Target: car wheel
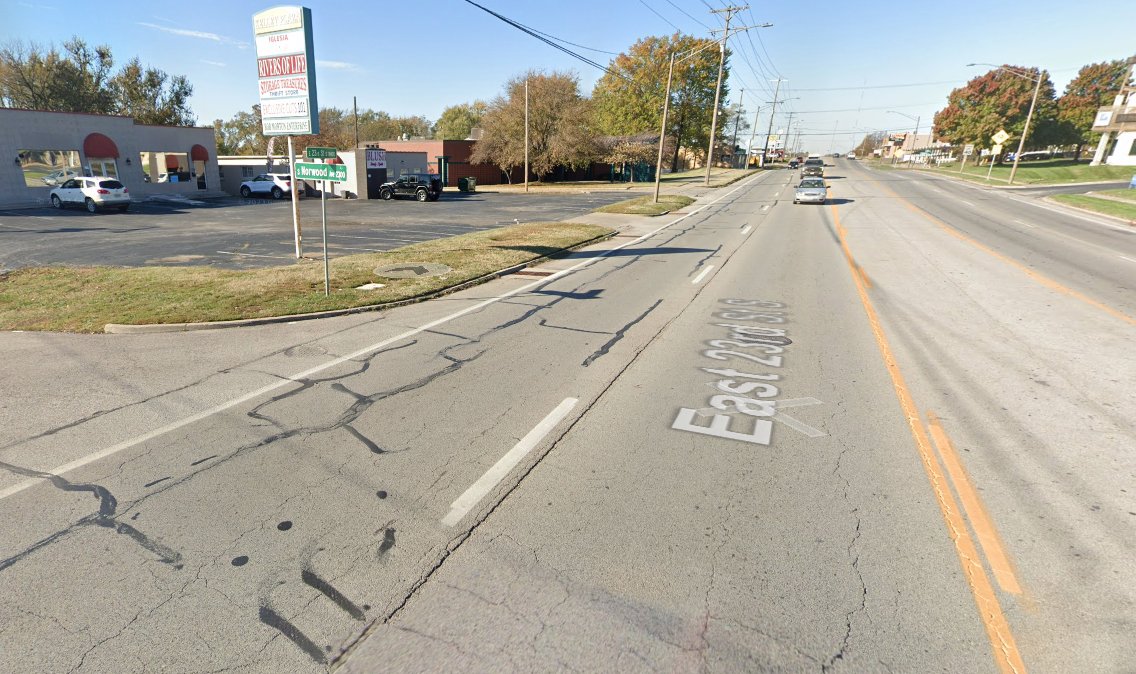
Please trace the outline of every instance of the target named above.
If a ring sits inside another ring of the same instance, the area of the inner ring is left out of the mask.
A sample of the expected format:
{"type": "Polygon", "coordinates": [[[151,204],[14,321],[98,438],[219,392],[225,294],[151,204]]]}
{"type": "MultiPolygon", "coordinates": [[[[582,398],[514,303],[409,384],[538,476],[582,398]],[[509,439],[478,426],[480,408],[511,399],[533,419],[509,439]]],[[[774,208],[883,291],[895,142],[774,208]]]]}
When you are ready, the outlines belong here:
{"type": "Polygon", "coordinates": [[[426,202],[429,196],[427,191],[425,189],[421,189],[416,192],[416,197],[419,202],[426,202]]]}
{"type": "Polygon", "coordinates": [[[240,191],[241,196],[246,199],[250,197],[251,193],[251,189],[247,186],[241,186],[240,191]]]}
{"type": "Polygon", "coordinates": [[[392,199],[393,195],[391,190],[385,188],[380,190],[380,195],[379,193],[380,198],[384,200],[388,200],[392,199]]]}
{"type": "Polygon", "coordinates": [[[118,207],[119,211],[124,213],[128,211],[130,207],[129,203],[118,207]]]}
{"type": "Polygon", "coordinates": [[[274,186],[271,192],[273,199],[280,200],[283,196],[283,192],[281,188],[274,186]]]}
{"type": "Polygon", "coordinates": [[[58,195],[51,195],[51,203],[54,208],[58,209],[62,209],[63,205],[61,200],[58,195]]]}
{"type": "Polygon", "coordinates": [[[97,212],[97,206],[95,202],[90,198],[86,198],[85,201],[86,210],[92,214],[97,212]]]}

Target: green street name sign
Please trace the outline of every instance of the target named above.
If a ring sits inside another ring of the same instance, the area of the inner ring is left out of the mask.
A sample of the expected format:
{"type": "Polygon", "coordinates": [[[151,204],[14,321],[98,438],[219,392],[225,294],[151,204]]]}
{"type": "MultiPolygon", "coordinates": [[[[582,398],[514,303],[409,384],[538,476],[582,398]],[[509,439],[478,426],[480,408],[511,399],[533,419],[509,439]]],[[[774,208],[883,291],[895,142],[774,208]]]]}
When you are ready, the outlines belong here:
{"type": "Polygon", "coordinates": [[[328,159],[337,157],[337,152],[335,148],[317,147],[306,147],[306,158],[311,159],[328,159]]]}
{"type": "Polygon", "coordinates": [[[325,164],[303,163],[297,162],[295,165],[296,178],[302,180],[323,180],[335,182],[347,182],[347,169],[346,165],[340,164],[325,164]]]}

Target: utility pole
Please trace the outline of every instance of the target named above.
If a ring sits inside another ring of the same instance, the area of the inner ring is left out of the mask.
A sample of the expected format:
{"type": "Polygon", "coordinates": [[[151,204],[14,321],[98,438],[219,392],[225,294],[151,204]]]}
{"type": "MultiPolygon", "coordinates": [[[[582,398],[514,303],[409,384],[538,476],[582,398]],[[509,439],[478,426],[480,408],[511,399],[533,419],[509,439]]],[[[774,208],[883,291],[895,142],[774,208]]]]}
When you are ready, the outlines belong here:
{"type": "Polygon", "coordinates": [[[706,187],[710,185],[710,178],[713,161],[713,152],[715,141],[717,120],[724,66],[725,52],[729,34],[729,25],[734,13],[747,9],[748,6],[731,6],[716,10],[710,10],[714,14],[725,14],[725,22],[723,32],[723,38],[720,44],[720,59],[715,96],[707,159],[707,168],[705,182],[706,187]]]}
{"type": "MultiPolygon", "coordinates": [[[[735,128],[731,148],[731,153],[736,152],[737,142],[737,136],[740,124],[742,110],[743,112],[742,102],[744,98],[744,89],[739,89],[739,95],[738,108],[735,115],[735,128]]],[[[734,162],[736,166],[736,156],[734,162]]]]}
{"type": "Polygon", "coordinates": [[[355,139],[355,149],[359,148],[359,129],[358,122],[357,99],[354,95],[353,98],[354,123],[355,139]]]}
{"type": "Polygon", "coordinates": [[[663,153],[668,119],[669,106],[671,86],[676,53],[672,52],[670,59],[662,119],[662,125],[660,131],[658,154],[656,170],[656,176],[653,202],[658,204],[660,190],[663,153]]]}
{"type": "Polygon", "coordinates": [[[779,89],[782,78],[777,78],[776,83],[775,92],[770,115],[770,119],[768,128],[762,162],[763,166],[768,161],[769,155],[770,137],[772,132],[773,124],[776,112],[776,107],[778,99],[779,89]]]}
{"type": "Polygon", "coordinates": [[[524,179],[525,192],[529,193],[529,94],[528,77],[526,77],[525,84],[525,123],[524,152],[525,156],[524,179]]]}
{"type": "Polygon", "coordinates": [[[785,133],[784,146],[787,154],[793,154],[793,149],[791,148],[792,128],[792,121],[796,111],[792,111],[789,113],[788,122],[785,128],[785,133]]]}

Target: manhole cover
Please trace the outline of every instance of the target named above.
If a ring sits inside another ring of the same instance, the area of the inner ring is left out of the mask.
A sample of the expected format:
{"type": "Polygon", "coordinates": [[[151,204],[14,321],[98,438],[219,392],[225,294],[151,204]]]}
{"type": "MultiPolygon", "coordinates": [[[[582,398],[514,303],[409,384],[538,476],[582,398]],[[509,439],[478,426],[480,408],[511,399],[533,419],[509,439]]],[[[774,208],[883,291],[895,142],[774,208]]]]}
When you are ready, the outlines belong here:
{"type": "Polygon", "coordinates": [[[292,347],[284,351],[284,355],[290,357],[316,357],[324,355],[328,353],[326,348],[316,345],[299,345],[301,346],[292,347]]]}
{"type": "Polygon", "coordinates": [[[374,273],[379,276],[389,278],[410,278],[426,276],[438,276],[452,271],[452,269],[446,265],[434,263],[402,263],[375,268],[374,273]]]}

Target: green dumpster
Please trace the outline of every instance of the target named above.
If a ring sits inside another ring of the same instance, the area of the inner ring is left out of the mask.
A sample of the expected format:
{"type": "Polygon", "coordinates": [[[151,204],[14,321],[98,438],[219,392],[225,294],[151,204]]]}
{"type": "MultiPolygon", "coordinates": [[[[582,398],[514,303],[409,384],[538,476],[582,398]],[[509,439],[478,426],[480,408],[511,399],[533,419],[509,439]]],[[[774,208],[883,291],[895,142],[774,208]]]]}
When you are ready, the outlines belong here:
{"type": "Polygon", "coordinates": [[[466,181],[466,191],[471,192],[476,192],[476,178],[471,176],[463,179],[466,181]]]}

